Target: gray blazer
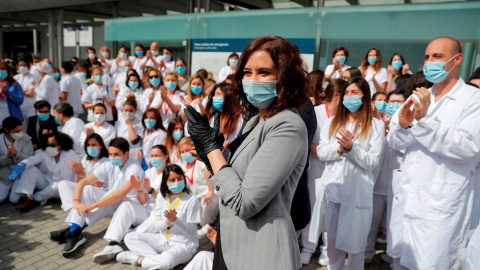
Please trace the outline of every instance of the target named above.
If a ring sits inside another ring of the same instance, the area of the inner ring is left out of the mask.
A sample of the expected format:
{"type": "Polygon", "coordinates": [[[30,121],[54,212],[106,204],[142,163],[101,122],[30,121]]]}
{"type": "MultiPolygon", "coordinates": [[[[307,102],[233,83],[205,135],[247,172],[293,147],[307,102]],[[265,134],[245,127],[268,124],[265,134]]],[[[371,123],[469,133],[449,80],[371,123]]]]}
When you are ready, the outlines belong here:
{"type": "Polygon", "coordinates": [[[232,168],[226,167],[221,170],[210,179],[215,187],[221,200],[220,211],[221,240],[224,259],[227,267],[234,270],[243,269],[251,270],[256,269],[284,269],[289,270],[301,268],[300,254],[297,240],[290,214],[292,200],[300,177],[307,161],[308,147],[307,129],[301,117],[296,113],[286,110],[254,126],[258,121],[258,115],[251,119],[245,127],[244,132],[253,129],[231,158],[229,162],[232,168]]]}
{"type": "MultiPolygon", "coordinates": [[[[34,151],[32,143],[31,137],[24,133],[22,137],[18,141],[17,155],[12,158],[8,158],[8,152],[4,153],[0,146],[0,181],[5,184],[9,184],[8,175],[13,167],[14,168],[18,163],[27,158],[33,155],[34,151]]],[[[5,143],[2,138],[0,143],[5,143]]],[[[4,135],[0,136],[3,137],[4,135]]]]}

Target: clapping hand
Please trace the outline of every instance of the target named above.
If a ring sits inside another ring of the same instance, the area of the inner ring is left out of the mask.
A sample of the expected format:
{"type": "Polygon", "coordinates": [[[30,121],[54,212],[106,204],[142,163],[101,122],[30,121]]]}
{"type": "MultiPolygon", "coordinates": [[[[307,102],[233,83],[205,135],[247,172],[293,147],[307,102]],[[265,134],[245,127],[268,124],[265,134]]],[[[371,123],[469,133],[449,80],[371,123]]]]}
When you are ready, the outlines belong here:
{"type": "Polygon", "coordinates": [[[176,221],[177,217],[177,213],[175,209],[171,209],[173,210],[168,210],[164,211],[164,215],[167,219],[167,225],[169,225],[174,222],[176,221]]]}

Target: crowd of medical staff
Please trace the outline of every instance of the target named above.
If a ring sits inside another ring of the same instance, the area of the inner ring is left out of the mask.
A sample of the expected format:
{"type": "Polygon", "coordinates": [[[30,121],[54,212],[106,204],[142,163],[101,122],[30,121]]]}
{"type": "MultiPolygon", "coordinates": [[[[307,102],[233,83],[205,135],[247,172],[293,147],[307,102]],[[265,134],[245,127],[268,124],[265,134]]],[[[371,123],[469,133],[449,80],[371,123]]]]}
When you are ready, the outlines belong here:
{"type": "MultiPolygon", "coordinates": [[[[216,188],[209,180],[211,172],[195,152],[194,141],[189,137],[188,120],[184,110],[188,106],[205,115],[213,127],[216,113],[220,112],[219,125],[224,137],[223,156],[228,157],[230,143],[242,134],[247,113],[234,90],[239,55],[232,52],[217,77],[203,68],[189,75],[186,60],[175,58],[170,48],[161,49],[156,41],[148,49],[137,43],[132,56],[122,46],[115,57],[108,47],[87,49],[88,58],[81,62],[75,56],[55,69],[49,59],[26,55],[15,63],[7,58],[0,62],[0,120],[2,131],[0,135],[0,202],[10,200],[20,212],[45,204],[51,198],[60,198],[68,226],[48,233],[51,239],[65,244],[62,252],[66,257],[87,241],[81,232],[106,216],[112,218],[104,237],[109,244],[92,258],[98,263],[114,260],[153,269],[167,269],[190,262],[186,269],[211,269],[214,253],[202,252],[192,261],[198,247],[198,237],[208,236],[214,243],[220,203],[216,188]],[[119,244],[125,241],[128,251],[119,244]]],[[[475,122],[480,111],[480,69],[466,83],[458,77],[458,67],[462,58],[460,45],[453,38],[435,39],[426,49],[424,66],[414,70],[400,53],[393,54],[388,61],[383,60],[379,48],[369,49],[358,67],[349,66],[349,49],[339,46],[332,53],[332,63],[323,70],[309,72],[305,91],[314,106],[317,128],[309,151],[308,186],[311,221],[306,227],[298,229],[301,261],[306,266],[321,242],[319,264],[334,269],[344,269],[348,253],[347,269],[363,269],[365,263],[371,263],[375,254],[375,243],[387,244],[387,252],[380,257],[397,269],[456,269],[460,267],[457,250],[467,246],[467,231],[478,226],[480,197],[475,192],[480,186],[474,182],[479,166],[479,129],[475,122]]]]}

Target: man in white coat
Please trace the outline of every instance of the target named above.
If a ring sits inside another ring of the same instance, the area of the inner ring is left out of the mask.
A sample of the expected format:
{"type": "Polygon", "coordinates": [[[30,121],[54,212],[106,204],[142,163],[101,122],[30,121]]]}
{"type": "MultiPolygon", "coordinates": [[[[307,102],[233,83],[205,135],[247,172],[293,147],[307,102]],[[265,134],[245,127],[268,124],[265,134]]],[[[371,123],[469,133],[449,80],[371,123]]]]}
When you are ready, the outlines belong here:
{"type": "Polygon", "coordinates": [[[475,168],[480,146],[480,126],[477,121],[480,117],[480,91],[468,85],[458,76],[459,66],[462,60],[461,46],[457,40],[445,36],[431,41],[426,50],[423,71],[427,80],[435,84],[429,89],[417,88],[399,111],[394,115],[390,124],[390,131],[387,138],[389,145],[396,150],[405,150],[405,156],[400,169],[393,172],[392,186],[394,197],[392,205],[392,214],[389,228],[392,233],[392,241],[388,245],[388,253],[393,259],[393,269],[461,269],[456,250],[466,247],[473,199],[475,168]]]}
{"type": "Polygon", "coordinates": [[[82,147],[79,138],[80,138],[85,125],[85,123],[80,119],[74,116],[74,109],[69,103],[63,102],[54,106],[54,115],[56,122],[60,125],[59,130],[64,133],[70,136],[74,142],[74,150],[81,159],[85,156],[85,151],[82,147]]]}

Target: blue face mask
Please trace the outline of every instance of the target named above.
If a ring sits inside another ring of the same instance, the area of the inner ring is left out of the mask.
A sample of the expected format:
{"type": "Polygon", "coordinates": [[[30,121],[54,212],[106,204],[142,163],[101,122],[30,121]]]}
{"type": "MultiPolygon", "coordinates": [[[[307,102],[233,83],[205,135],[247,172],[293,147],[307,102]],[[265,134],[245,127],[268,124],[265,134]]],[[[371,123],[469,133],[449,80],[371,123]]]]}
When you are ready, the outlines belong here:
{"type": "Polygon", "coordinates": [[[159,169],[163,167],[164,163],[163,159],[161,158],[152,158],[151,161],[152,166],[157,169],[159,169]]]}
{"type": "Polygon", "coordinates": [[[98,155],[100,152],[99,148],[97,147],[87,147],[87,153],[90,157],[94,157],[98,156],[98,155]]]}
{"type": "Polygon", "coordinates": [[[393,60],[391,64],[395,71],[401,70],[399,69],[403,66],[403,62],[400,60],[395,60],[394,62],[393,60]]]}
{"type": "Polygon", "coordinates": [[[8,71],[6,70],[0,70],[0,79],[5,80],[5,79],[8,75],[8,71]]]}
{"type": "Polygon", "coordinates": [[[134,89],[138,88],[139,84],[138,82],[130,81],[128,83],[129,88],[134,89]]]}
{"type": "Polygon", "coordinates": [[[239,64],[238,63],[239,60],[235,58],[233,58],[229,60],[229,65],[235,67],[239,64]]]}
{"type": "Polygon", "coordinates": [[[61,125],[61,123],[58,119],[54,118],[54,120],[57,125],[61,125]]]}
{"type": "Polygon", "coordinates": [[[124,71],[127,72],[132,68],[128,66],[126,67],[124,67],[124,71]]]}
{"type": "Polygon", "coordinates": [[[183,191],[185,187],[185,181],[179,181],[181,182],[177,182],[169,184],[168,183],[168,188],[170,192],[175,193],[179,193],[183,191]]]}
{"type": "Polygon", "coordinates": [[[158,86],[160,83],[160,79],[155,77],[151,78],[149,80],[150,85],[152,85],[154,87],[158,86]]]}
{"type": "Polygon", "coordinates": [[[259,109],[265,108],[269,107],[277,96],[276,87],[276,81],[262,81],[246,80],[242,80],[243,90],[246,96],[248,101],[254,106],[259,109]]]}
{"type": "Polygon", "coordinates": [[[348,97],[344,97],[342,104],[351,112],[356,112],[362,105],[363,104],[361,98],[363,96],[352,96],[348,97]]]}
{"type": "Polygon", "coordinates": [[[172,136],[175,140],[179,141],[183,136],[183,131],[181,130],[177,130],[173,132],[172,136]]]}
{"type": "Polygon", "coordinates": [[[191,92],[196,95],[202,93],[202,87],[197,86],[193,86],[193,84],[190,88],[191,92]]]}
{"type": "Polygon", "coordinates": [[[222,97],[213,97],[212,99],[212,103],[213,107],[219,111],[221,111],[223,106],[224,98],[222,97]]]}
{"type": "Polygon", "coordinates": [[[398,103],[388,103],[386,106],[386,113],[389,115],[393,116],[396,111],[401,108],[402,104],[398,103]]]}
{"type": "Polygon", "coordinates": [[[377,57],[368,57],[368,58],[367,60],[370,65],[375,65],[375,64],[377,61],[377,57]]]}
{"type": "Polygon", "coordinates": [[[171,59],[170,55],[164,54],[163,56],[163,60],[166,61],[170,61],[171,59]]]}
{"type": "Polygon", "coordinates": [[[102,56],[105,58],[108,58],[109,57],[109,53],[107,52],[102,52],[102,56]]]}
{"type": "Polygon", "coordinates": [[[447,76],[455,67],[455,64],[449,71],[445,71],[445,65],[456,57],[456,55],[449,60],[447,61],[429,61],[425,63],[422,69],[423,73],[428,81],[429,81],[435,84],[442,82],[447,76]]]}
{"type": "Polygon", "coordinates": [[[143,56],[143,51],[136,51],[135,54],[138,58],[139,57],[143,56]]]}
{"type": "Polygon", "coordinates": [[[50,115],[51,114],[47,114],[37,113],[37,118],[42,121],[47,121],[49,119],[50,115]]]}
{"type": "Polygon", "coordinates": [[[59,79],[61,77],[60,73],[55,73],[51,76],[55,79],[59,79]]]}
{"type": "Polygon", "coordinates": [[[383,112],[385,109],[387,105],[385,101],[375,101],[375,106],[378,112],[383,112]]]}
{"type": "Polygon", "coordinates": [[[95,74],[94,79],[96,83],[101,83],[102,81],[102,75],[96,75],[95,74]]]}
{"type": "Polygon", "coordinates": [[[125,115],[129,117],[129,118],[133,120],[135,116],[135,114],[131,112],[124,112],[125,115]]]}
{"type": "Polygon", "coordinates": [[[181,157],[185,162],[190,163],[194,162],[195,161],[195,157],[194,157],[189,153],[184,153],[186,154],[181,154],[181,157]]]}
{"type": "Polygon", "coordinates": [[[127,57],[126,53],[119,53],[119,58],[124,59],[128,58],[127,57]]]}
{"type": "Polygon", "coordinates": [[[117,167],[122,165],[123,163],[122,159],[119,157],[115,158],[111,157],[109,159],[112,164],[112,165],[117,167]]]}
{"type": "Polygon", "coordinates": [[[338,56],[334,57],[338,60],[339,60],[340,64],[344,65],[343,64],[345,63],[346,59],[346,57],[345,56],[338,56]]]}
{"type": "Polygon", "coordinates": [[[165,87],[168,89],[166,90],[172,91],[176,89],[176,82],[165,82],[165,87]]]}
{"type": "Polygon", "coordinates": [[[183,75],[184,74],[186,70],[185,67],[181,66],[178,66],[176,69],[176,70],[179,75],[183,75]]]}
{"type": "Polygon", "coordinates": [[[156,120],[152,119],[144,119],[144,123],[147,129],[151,129],[155,126],[156,122],[156,120]]]}

